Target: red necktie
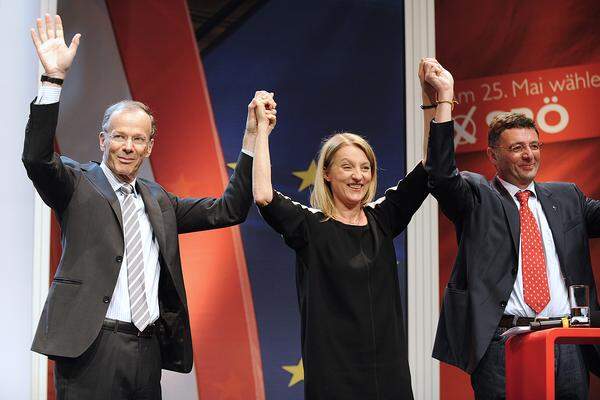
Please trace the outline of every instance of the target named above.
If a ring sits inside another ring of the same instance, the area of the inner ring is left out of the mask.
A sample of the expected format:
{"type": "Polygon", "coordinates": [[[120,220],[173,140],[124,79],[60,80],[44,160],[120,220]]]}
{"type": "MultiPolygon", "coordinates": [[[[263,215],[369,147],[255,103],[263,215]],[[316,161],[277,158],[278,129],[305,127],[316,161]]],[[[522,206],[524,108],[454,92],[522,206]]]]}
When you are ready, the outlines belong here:
{"type": "Polygon", "coordinates": [[[547,275],[545,256],[540,233],[537,223],[528,205],[528,198],[533,193],[527,190],[516,193],[516,196],[520,204],[519,212],[520,216],[522,270],[523,286],[525,302],[539,315],[550,301],[550,296],[547,275]]]}

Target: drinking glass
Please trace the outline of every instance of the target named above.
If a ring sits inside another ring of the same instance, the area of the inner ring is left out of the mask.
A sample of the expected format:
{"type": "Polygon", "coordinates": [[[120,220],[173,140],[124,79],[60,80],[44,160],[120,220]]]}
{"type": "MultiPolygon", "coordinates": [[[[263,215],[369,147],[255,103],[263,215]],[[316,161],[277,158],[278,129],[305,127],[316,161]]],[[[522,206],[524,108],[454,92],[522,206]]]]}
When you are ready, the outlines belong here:
{"type": "Polygon", "coordinates": [[[586,285],[571,285],[569,288],[569,299],[571,310],[571,325],[584,326],[589,326],[589,287],[586,285]]]}

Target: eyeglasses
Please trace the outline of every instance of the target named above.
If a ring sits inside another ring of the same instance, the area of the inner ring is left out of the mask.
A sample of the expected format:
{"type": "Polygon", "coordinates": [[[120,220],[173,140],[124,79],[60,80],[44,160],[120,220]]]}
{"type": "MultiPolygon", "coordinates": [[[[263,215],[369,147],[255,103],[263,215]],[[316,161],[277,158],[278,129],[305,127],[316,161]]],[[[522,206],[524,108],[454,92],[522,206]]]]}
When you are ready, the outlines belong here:
{"type": "Polygon", "coordinates": [[[142,147],[148,144],[151,139],[149,139],[143,136],[134,136],[130,137],[119,133],[105,133],[110,139],[116,143],[121,145],[127,143],[131,139],[133,145],[137,146],[142,147]]]}
{"type": "Polygon", "coordinates": [[[493,148],[499,148],[507,150],[513,153],[518,154],[522,153],[528,148],[532,151],[539,151],[543,147],[543,143],[541,142],[531,142],[533,143],[525,144],[515,144],[508,147],[498,146],[493,146],[493,148]]]}

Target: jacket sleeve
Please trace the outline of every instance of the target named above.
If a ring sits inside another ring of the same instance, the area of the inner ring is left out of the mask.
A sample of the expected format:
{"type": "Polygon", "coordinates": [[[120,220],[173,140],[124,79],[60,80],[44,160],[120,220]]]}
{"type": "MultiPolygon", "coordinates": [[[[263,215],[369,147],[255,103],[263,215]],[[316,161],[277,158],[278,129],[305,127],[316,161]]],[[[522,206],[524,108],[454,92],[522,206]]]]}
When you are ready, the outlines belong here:
{"type": "Polygon", "coordinates": [[[600,237],[600,201],[585,196],[577,186],[574,187],[580,200],[580,202],[583,206],[583,213],[585,221],[586,227],[587,232],[589,237],[594,238],[600,237]]]}
{"type": "Polygon", "coordinates": [[[471,212],[475,205],[475,196],[474,189],[460,173],[456,166],[453,132],[453,121],[438,124],[432,121],[430,127],[430,134],[428,143],[427,158],[425,166],[428,176],[428,184],[431,194],[437,199],[442,210],[447,217],[454,222],[458,221],[465,215],[471,212]]]}
{"type": "Polygon", "coordinates": [[[380,224],[388,229],[393,237],[401,233],[406,227],[414,214],[419,208],[429,193],[427,186],[427,174],[422,164],[420,162],[410,173],[395,186],[386,190],[384,196],[371,203],[366,205],[372,208],[375,216],[380,224]]]}
{"type": "Polygon", "coordinates": [[[253,203],[251,175],[252,165],[252,157],[242,152],[238,158],[236,167],[223,194],[220,198],[207,197],[203,198],[181,198],[169,193],[169,197],[175,211],[178,229],[178,233],[183,233],[220,228],[239,224],[245,221],[251,205],[253,203]]]}
{"type": "Polygon", "coordinates": [[[54,150],[54,142],[59,110],[59,103],[44,105],[37,105],[32,103],[30,107],[30,116],[26,127],[25,138],[22,160],[28,175],[42,199],[47,205],[59,213],[66,208],[73,194],[76,180],[73,170],[77,165],[67,166],[54,150]]]}

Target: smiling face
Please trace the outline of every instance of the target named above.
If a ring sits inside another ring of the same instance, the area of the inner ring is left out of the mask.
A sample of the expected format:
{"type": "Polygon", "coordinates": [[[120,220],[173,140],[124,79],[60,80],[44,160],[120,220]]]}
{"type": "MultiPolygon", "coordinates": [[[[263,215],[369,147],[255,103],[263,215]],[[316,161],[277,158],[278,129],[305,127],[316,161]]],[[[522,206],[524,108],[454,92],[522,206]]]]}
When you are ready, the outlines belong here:
{"type": "Polygon", "coordinates": [[[131,182],[136,176],[145,158],[149,157],[151,153],[153,145],[153,141],[150,137],[152,126],[150,117],[141,109],[123,109],[113,113],[110,117],[107,132],[101,132],[99,135],[99,143],[101,151],[103,151],[103,161],[118,178],[125,182],[131,182]]]}
{"type": "Polygon", "coordinates": [[[539,143],[539,138],[537,133],[534,129],[528,128],[511,128],[502,132],[495,147],[488,149],[488,159],[495,165],[499,177],[508,182],[524,190],[535,178],[539,168],[541,159],[540,149],[532,150],[529,145],[539,143]],[[522,152],[514,152],[509,150],[516,145],[521,145],[522,152]]]}
{"type": "Polygon", "coordinates": [[[362,206],[372,181],[372,167],[365,153],[358,146],[352,145],[344,145],[335,153],[331,162],[324,175],[325,180],[329,183],[333,197],[334,202],[336,209],[346,209],[351,210],[362,206]]]}

